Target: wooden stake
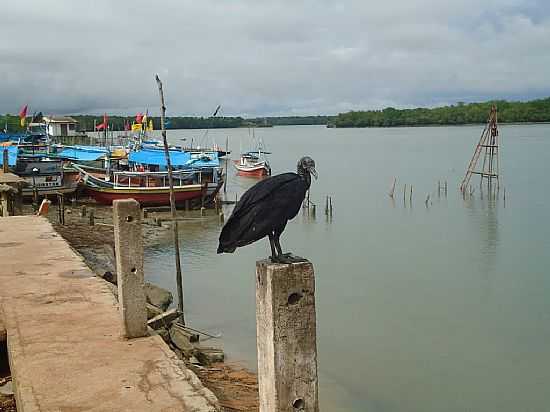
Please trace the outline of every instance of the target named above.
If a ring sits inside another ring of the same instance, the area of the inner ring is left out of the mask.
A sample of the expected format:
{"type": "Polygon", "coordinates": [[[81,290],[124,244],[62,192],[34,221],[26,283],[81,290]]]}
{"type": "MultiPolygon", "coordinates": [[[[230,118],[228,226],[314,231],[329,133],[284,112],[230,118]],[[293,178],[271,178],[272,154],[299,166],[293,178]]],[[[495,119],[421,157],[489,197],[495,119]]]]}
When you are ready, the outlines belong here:
{"type": "Polygon", "coordinates": [[[394,196],[394,195],[396,184],[396,177],[394,177],[393,182],[391,189],[389,193],[389,195],[392,199],[394,196]]]}
{"type": "Polygon", "coordinates": [[[9,171],[9,156],[8,149],[5,148],[3,151],[3,173],[8,173],[9,171]]]}
{"type": "Polygon", "coordinates": [[[183,305],[184,301],[184,296],[180,257],[178,223],[176,213],[176,208],[174,187],[172,171],[173,172],[167,140],[165,117],[166,110],[163,91],[163,85],[157,74],[155,77],[159,91],[161,107],[161,126],[165,156],[167,165],[170,194],[170,203],[172,222],[174,247],[176,268],[176,276],[178,300],[178,309],[181,314],[181,324],[185,325],[184,309],[183,305]]]}
{"type": "Polygon", "coordinates": [[[413,191],[413,187],[411,184],[410,189],[410,193],[409,202],[412,207],[412,199],[413,191]]]}
{"type": "Polygon", "coordinates": [[[224,190],[224,195],[226,192],[227,183],[228,177],[228,159],[229,155],[228,144],[228,137],[226,137],[226,150],[225,161],[226,159],[225,166],[225,171],[224,190]]]}
{"type": "Polygon", "coordinates": [[[406,194],[407,188],[407,184],[404,185],[403,197],[404,205],[406,201],[406,194]]]}
{"type": "Polygon", "coordinates": [[[425,203],[426,207],[430,206],[429,205],[430,195],[429,193],[426,198],[425,203]]]}

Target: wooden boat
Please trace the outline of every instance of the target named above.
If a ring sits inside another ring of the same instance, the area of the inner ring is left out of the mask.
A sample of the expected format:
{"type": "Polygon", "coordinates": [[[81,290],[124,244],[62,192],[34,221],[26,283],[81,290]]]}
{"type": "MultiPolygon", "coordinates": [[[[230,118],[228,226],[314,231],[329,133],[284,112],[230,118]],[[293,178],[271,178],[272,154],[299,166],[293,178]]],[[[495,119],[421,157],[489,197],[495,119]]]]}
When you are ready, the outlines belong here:
{"type": "Polygon", "coordinates": [[[259,151],[257,152],[251,152],[245,153],[241,155],[239,160],[234,161],[234,165],[237,170],[237,174],[243,176],[258,177],[267,176],[271,175],[271,169],[269,163],[265,157],[266,152],[259,151]]]}
{"type": "MultiPolygon", "coordinates": [[[[170,205],[170,191],[168,183],[168,172],[162,172],[116,171],[109,173],[103,169],[90,168],[80,165],[73,165],[80,173],[87,192],[99,203],[110,205],[114,200],[134,198],[143,206],[159,206],[170,205]]],[[[175,199],[178,205],[188,200],[203,198],[205,202],[217,194],[224,181],[219,182],[213,190],[207,179],[203,181],[200,171],[181,171],[173,171],[175,199]]]]}
{"type": "Polygon", "coordinates": [[[80,178],[78,173],[65,169],[61,159],[52,159],[45,157],[24,157],[19,156],[13,172],[25,180],[26,184],[23,188],[23,197],[32,197],[36,193],[38,197],[60,194],[72,194],[77,190],[80,178]]]}

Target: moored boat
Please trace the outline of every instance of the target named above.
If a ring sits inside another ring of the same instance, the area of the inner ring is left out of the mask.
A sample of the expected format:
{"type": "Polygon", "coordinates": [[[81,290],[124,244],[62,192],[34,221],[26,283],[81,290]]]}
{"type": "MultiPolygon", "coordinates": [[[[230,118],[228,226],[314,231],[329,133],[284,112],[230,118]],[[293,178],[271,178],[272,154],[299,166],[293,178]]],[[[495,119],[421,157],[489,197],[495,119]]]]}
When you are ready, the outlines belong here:
{"type": "Polygon", "coordinates": [[[237,170],[237,174],[243,176],[259,177],[271,175],[271,169],[269,163],[265,157],[266,152],[260,150],[256,152],[252,152],[244,153],[240,156],[240,159],[234,161],[234,166],[237,170]]]}
{"type": "MultiPolygon", "coordinates": [[[[83,182],[89,195],[100,203],[110,205],[114,200],[134,198],[143,206],[163,206],[170,204],[170,193],[168,172],[164,171],[159,172],[145,171],[118,171],[108,172],[104,169],[92,168],[81,165],[73,165],[81,174],[83,182]]],[[[176,204],[181,204],[188,200],[201,198],[206,202],[216,195],[221,187],[222,183],[218,183],[215,187],[211,186],[208,178],[203,180],[201,172],[197,170],[178,170],[173,172],[174,190],[176,204]]]]}
{"type": "Polygon", "coordinates": [[[17,158],[17,162],[13,170],[15,173],[25,180],[26,184],[23,188],[23,197],[30,197],[36,195],[40,197],[49,195],[64,194],[72,194],[78,189],[79,178],[78,174],[69,172],[64,168],[63,161],[59,159],[51,159],[47,157],[38,156],[20,157],[17,158]]]}

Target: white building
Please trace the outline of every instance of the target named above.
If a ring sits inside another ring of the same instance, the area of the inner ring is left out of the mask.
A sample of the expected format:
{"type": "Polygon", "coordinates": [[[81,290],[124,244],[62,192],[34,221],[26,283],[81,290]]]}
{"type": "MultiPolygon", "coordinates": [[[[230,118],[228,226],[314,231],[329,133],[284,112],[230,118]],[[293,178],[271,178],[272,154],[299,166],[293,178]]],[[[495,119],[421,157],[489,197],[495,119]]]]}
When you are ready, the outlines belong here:
{"type": "Polygon", "coordinates": [[[75,136],[80,134],[76,131],[76,127],[78,123],[74,118],[67,116],[44,116],[43,121],[46,127],[46,131],[49,136],[75,136]]]}

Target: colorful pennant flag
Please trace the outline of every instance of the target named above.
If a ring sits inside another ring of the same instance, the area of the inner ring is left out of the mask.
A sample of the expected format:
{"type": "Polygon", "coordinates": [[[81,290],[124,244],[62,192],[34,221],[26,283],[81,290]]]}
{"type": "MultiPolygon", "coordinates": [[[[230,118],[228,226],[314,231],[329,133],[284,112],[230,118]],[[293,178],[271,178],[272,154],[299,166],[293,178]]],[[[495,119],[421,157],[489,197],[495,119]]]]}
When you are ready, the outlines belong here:
{"type": "Polygon", "coordinates": [[[26,123],[26,119],[28,107],[28,105],[26,105],[22,107],[19,113],[19,115],[21,127],[24,127],[26,123]]]}

